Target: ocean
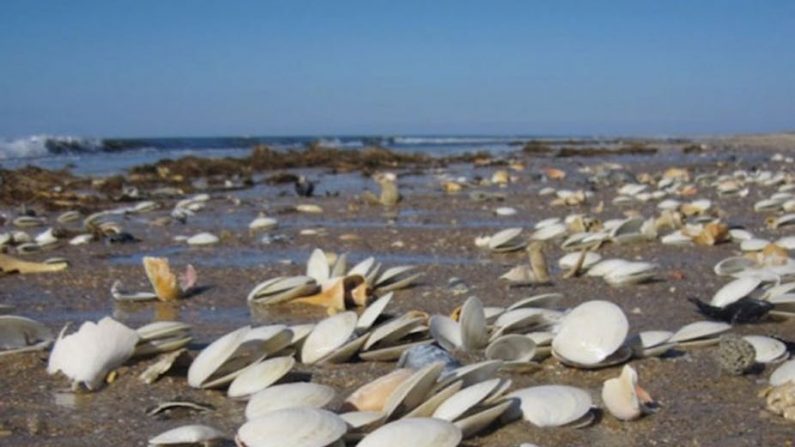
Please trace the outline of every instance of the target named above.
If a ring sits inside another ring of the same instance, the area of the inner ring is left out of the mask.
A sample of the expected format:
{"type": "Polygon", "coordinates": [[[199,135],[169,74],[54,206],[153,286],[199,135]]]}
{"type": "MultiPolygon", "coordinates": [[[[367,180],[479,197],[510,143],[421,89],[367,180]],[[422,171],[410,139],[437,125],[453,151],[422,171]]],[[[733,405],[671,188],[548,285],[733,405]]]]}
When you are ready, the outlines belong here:
{"type": "Polygon", "coordinates": [[[375,145],[401,152],[418,152],[436,156],[453,155],[479,151],[486,151],[496,155],[518,149],[523,142],[535,137],[525,136],[460,136],[439,135],[435,136],[338,136],[232,137],[168,138],[83,138],[64,136],[32,136],[20,138],[0,138],[0,167],[15,169],[29,164],[50,169],[70,168],[76,174],[111,175],[140,164],[151,163],[164,158],[177,158],[189,155],[208,157],[241,157],[249,154],[253,147],[263,144],[278,150],[302,149],[311,144],[343,149],[358,149],[375,145]]]}

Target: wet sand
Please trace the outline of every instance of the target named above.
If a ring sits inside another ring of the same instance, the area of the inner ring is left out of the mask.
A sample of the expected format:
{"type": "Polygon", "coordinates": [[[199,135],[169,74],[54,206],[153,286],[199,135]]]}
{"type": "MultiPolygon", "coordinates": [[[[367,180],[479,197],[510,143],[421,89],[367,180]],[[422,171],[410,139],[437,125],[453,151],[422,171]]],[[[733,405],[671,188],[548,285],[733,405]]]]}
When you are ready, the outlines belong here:
{"type": "MultiPolygon", "coordinates": [[[[682,145],[651,154],[566,158],[517,152],[514,156],[526,169],[512,173],[518,180],[504,188],[493,185],[472,187],[452,195],[442,192],[437,176],[444,173],[486,178],[505,165],[461,163],[425,169],[397,169],[403,200],[394,210],[367,204],[358,197],[366,189],[376,191],[375,183],[359,172],[337,173],[324,168],[294,168],[287,172],[307,175],[318,182],[315,198],[296,198],[291,184],[261,184],[257,173],[252,187],[213,192],[209,206],[185,225],[154,226],[150,219],[168,214],[177,199],[162,199],[163,209],[124,220],[124,228],[141,239],[140,243],[117,245],[98,243],[77,247],[66,245],[25,257],[34,261],[57,255],[70,259],[70,268],[61,273],[1,277],[0,303],[15,305],[15,313],[41,321],[57,332],[63,324],[111,315],[133,328],[154,320],[180,320],[194,325],[191,354],[224,333],[246,324],[315,322],[326,314],[321,309],[293,306],[248,308],[245,295],[258,283],[274,276],[298,274],[315,246],[334,253],[348,253],[351,263],[372,256],[388,265],[417,264],[426,274],[417,286],[397,292],[387,311],[396,314],[413,309],[446,314],[473,294],[489,306],[503,306],[539,292],[564,292],[566,308],[594,298],[616,302],[627,314],[632,332],[656,329],[674,330],[700,318],[687,297],[707,299],[726,281],[712,273],[715,262],[739,252],[735,243],[708,247],[675,247],[653,242],[630,245],[605,245],[600,251],[603,257],[635,258],[660,264],[658,282],[617,288],[593,277],[563,279],[557,270],[552,286],[511,288],[497,277],[526,258],[524,252],[492,255],[474,246],[474,237],[517,225],[529,230],[539,220],[590,210],[601,201],[606,202],[600,220],[621,217],[625,211],[635,210],[648,217],[656,213],[656,202],[616,206],[610,203],[619,185],[592,185],[576,169],[606,162],[622,164],[629,174],[658,173],[670,166],[687,167],[693,175],[710,172],[726,173],[755,167],[794,172],[795,166],[769,161],[773,153],[795,154],[795,147],[787,144],[762,150],[741,142],[730,148],[683,153],[682,145]],[[176,303],[121,304],[113,302],[108,289],[117,278],[130,290],[149,289],[139,259],[148,254],[167,256],[177,268],[191,262],[199,271],[199,284],[208,287],[202,293],[176,303]],[[545,186],[594,189],[594,197],[583,206],[554,207],[537,192],[545,186]],[[266,244],[260,241],[266,233],[249,231],[246,226],[261,210],[279,220],[279,228],[266,234],[285,238],[266,244]],[[221,244],[196,249],[173,240],[173,236],[193,234],[207,230],[221,236],[221,244]],[[569,175],[563,181],[539,181],[538,173],[547,166],[562,169],[569,175]],[[506,194],[505,201],[473,201],[468,194],[474,190],[506,194]],[[314,203],[325,209],[322,214],[302,214],[288,210],[297,203],[314,203]],[[457,296],[448,285],[451,278],[462,278],[469,292],[457,296]],[[498,217],[492,212],[497,206],[511,206],[519,210],[516,216],[498,217]],[[318,235],[300,235],[301,229],[319,229],[318,235]]],[[[96,393],[73,394],[65,377],[46,375],[47,353],[29,353],[0,358],[0,444],[26,446],[145,445],[147,439],[170,428],[189,423],[206,423],[232,434],[244,421],[244,403],[226,398],[224,392],[188,388],[183,368],[149,386],[136,378],[153,360],[136,361],[121,368],[115,382],[96,393]],[[214,406],[210,413],[175,412],[151,418],[145,409],[177,397],[214,406]]],[[[666,445],[721,446],[769,445],[786,446],[795,443],[795,424],[765,411],[763,400],[757,396],[772,368],[740,377],[721,375],[711,348],[677,351],[666,357],[632,360],[644,387],[661,403],[659,411],[638,421],[623,423],[604,413],[588,428],[539,429],[523,421],[495,427],[463,443],[468,446],[514,446],[526,441],[547,447],[581,445],[604,446],[666,445]]],[[[713,188],[700,188],[696,197],[712,199],[726,214],[725,221],[769,239],[795,234],[795,227],[767,230],[762,213],[753,213],[753,203],[772,194],[774,187],[752,186],[748,197],[718,198],[713,188]]],[[[598,404],[602,381],[618,375],[620,366],[591,371],[571,369],[550,358],[533,374],[500,374],[513,380],[512,389],[541,384],[571,384],[590,390],[598,404]]],[[[316,382],[334,386],[341,396],[395,367],[393,363],[357,362],[338,365],[296,367],[316,382]]],[[[795,320],[735,326],[733,332],[795,338],[795,320]]],[[[554,243],[546,251],[551,266],[564,254],[554,243]]],[[[51,221],[60,213],[33,206],[51,221]]],[[[112,208],[119,205],[101,200],[91,206],[112,208]]]]}

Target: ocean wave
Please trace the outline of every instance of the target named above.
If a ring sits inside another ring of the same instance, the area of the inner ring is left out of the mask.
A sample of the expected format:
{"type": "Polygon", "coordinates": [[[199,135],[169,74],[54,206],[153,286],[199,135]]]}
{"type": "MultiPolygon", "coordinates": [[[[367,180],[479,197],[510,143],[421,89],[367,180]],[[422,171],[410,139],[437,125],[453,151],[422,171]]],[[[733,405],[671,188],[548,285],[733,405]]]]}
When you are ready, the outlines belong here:
{"type": "Polygon", "coordinates": [[[102,140],[81,138],[68,136],[35,135],[21,138],[10,138],[0,139],[0,159],[29,158],[33,158],[72,153],[98,152],[103,150],[103,144],[102,140]]]}

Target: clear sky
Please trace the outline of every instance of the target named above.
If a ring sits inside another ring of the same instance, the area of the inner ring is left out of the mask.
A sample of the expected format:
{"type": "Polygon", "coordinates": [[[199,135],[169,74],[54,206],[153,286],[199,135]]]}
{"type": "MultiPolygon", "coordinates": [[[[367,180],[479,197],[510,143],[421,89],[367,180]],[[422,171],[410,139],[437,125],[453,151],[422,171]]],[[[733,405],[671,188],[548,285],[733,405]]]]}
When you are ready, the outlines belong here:
{"type": "Polygon", "coordinates": [[[1,0],[0,5],[0,135],[61,134],[92,136],[200,136],[223,135],[349,134],[693,134],[795,130],[795,1],[671,0],[645,1],[514,1],[368,0],[364,1],[42,0],[1,0]]]}

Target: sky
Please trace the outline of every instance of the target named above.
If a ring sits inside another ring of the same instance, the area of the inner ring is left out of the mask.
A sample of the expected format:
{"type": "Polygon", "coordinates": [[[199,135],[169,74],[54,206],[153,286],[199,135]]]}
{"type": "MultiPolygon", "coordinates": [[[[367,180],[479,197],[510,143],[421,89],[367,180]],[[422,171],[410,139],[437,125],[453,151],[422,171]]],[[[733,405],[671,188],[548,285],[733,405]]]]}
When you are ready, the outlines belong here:
{"type": "Polygon", "coordinates": [[[150,136],[420,134],[597,135],[695,135],[795,130],[795,3],[789,0],[535,1],[368,1],[40,0],[3,0],[0,4],[0,136],[12,137],[37,134],[119,137],[150,136]]]}

